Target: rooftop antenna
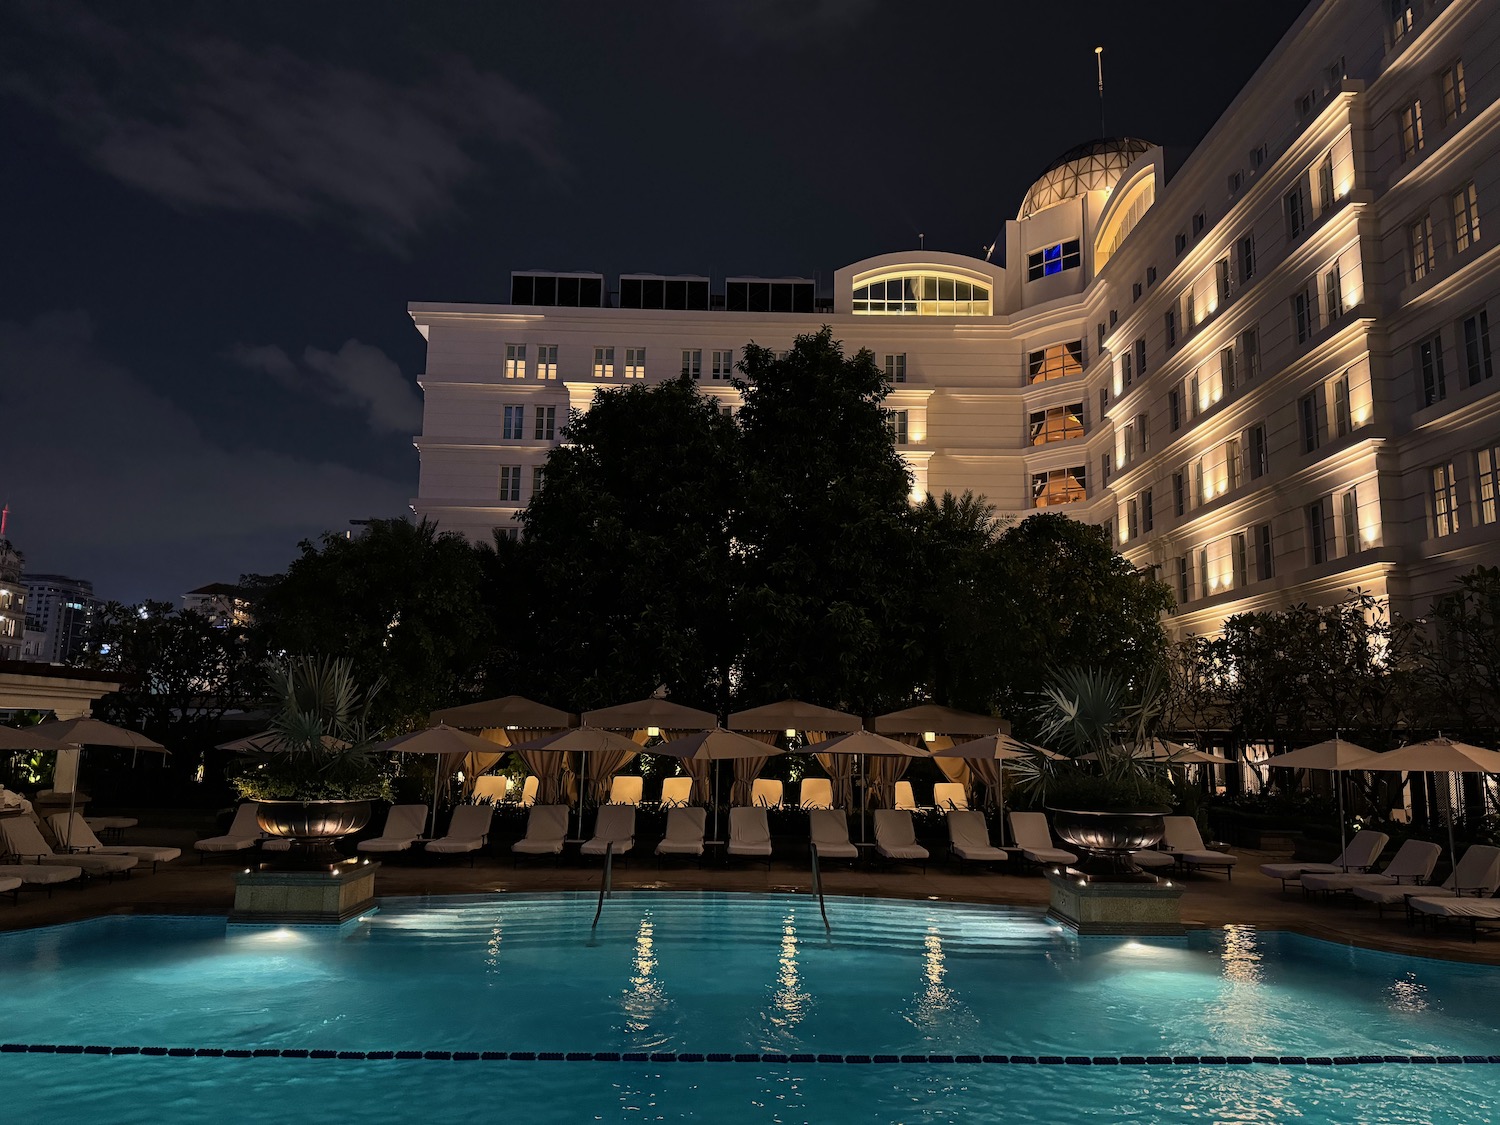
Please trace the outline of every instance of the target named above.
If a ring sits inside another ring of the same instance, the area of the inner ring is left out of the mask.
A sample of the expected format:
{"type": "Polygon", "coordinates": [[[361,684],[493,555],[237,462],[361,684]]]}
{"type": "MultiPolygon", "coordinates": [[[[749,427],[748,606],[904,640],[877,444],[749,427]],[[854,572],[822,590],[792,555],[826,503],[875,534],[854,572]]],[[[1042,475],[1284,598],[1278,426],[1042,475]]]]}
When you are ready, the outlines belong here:
{"type": "Polygon", "coordinates": [[[925,249],[925,233],[919,233],[919,249],[925,249]]]}
{"type": "Polygon", "coordinates": [[[1105,124],[1104,103],[1104,88],[1102,68],[1102,55],[1104,48],[1096,45],[1095,50],[1098,78],[1098,92],[1100,107],[1100,138],[1107,136],[1105,124]]]}

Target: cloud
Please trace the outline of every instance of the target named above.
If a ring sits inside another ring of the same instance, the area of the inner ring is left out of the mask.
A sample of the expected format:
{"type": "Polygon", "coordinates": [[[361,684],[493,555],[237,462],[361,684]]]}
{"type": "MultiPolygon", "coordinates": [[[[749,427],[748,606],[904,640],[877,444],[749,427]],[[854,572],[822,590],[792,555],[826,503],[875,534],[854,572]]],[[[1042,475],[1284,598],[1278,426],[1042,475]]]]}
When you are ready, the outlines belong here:
{"type": "Polygon", "coordinates": [[[252,49],[224,39],[176,33],[158,27],[134,36],[71,4],[19,7],[52,49],[8,50],[0,86],[57,120],[72,143],[106,173],[173,206],[267,213],[309,224],[331,218],[349,225],[384,248],[399,251],[429,222],[456,209],[457,192],[483,170],[476,153],[496,145],[517,149],[530,158],[533,170],[561,171],[551,111],[500,74],[479,71],[462,55],[432,58],[433,76],[403,84],[345,66],[310,60],[283,48],[252,49]]]}
{"type": "Polygon", "coordinates": [[[172,596],[208,581],[236,579],[243,572],[284,567],[300,539],[347,526],[350,518],[404,514],[412,483],[388,479],[309,455],[294,456],[257,448],[233,450],[213,441],[187,413],[99,352],[86,314],[49,314],[29,323],[0,322],[0,416],[26,421],[9,427],[0,449],[0,475],[11,510],[12,538],[33,571],[61,571],[101,583],[103,596],[172,596]]]}
{"type": "Polygon", "coordinates": [[[696,17],[706,20],[716,31],[725,44],[742,50],[764,47],[801,47],[847,32],[861,23],[874,8],[876,0],[737,0],[731,3],[706,3],[690,0],[686,9],[696,17]]]}
{"type": "Polygon", "coordinates": [[[227,352],[230,358],[245,367],[263,372],[283,386],[299,394],[309,394],[334,404],[363,412],[371,429],[379,433],[413,434],[420,428],[422,406],[412,386],[403,376],[397,364],[380,349],[350,338],[334,353],[308,346],[304,351],[300,368],[280,347],[265,345],[236,345],[227,352]]]}

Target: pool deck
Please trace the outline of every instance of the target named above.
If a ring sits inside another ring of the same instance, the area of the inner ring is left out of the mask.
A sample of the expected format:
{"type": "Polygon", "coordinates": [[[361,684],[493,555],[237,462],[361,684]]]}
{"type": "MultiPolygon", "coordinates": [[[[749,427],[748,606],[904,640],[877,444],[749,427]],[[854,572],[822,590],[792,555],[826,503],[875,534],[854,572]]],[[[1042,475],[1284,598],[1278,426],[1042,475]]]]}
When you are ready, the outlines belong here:
{"type": "MultiPolygon", "coordinates": [[[[1472,943],[1465,928],[1412,928],[1397,910],[1378,920],[1372,907],[1305,898],[1296,886],[1283,895],[1278,882],[1260,875],[1259,864],[1289,860],[1289,854],[1233,849],[1240,859],[1232,881],[1217,872],[1185,876],[1181,909],[1184,922],[1193,927],[1251,926],[1263,930],[1288,930],[1331,941],[1400,953],[1500,965],[1500,935],[1481,935],[1472,943]]],[[[191,847],[194,834],[145,828],[128,833],[125,840],[180,845],[185,855],[156,873],[60,887],[50,897],[41,891],[27,891],[16,906],[7,894],[0,903],[0,930],[41,926],[115,913],[228,914],[234,899],[234,876],[256,857],[216,858],[202,864],[191,847]]],[[[599,861],[585,863],[567,853],[560,863],[533,860],[513,867],[508,854],[482,854],[472,868],[466,861],[428,862],[418,856],[386,858],[376,878],[377,896],[488,895],[506,892],[598,891],[601,874],[599,861]]],[[[1039,873],[1001,873],[1000,866],[960,870],[946,859],[921,868],[914,865],[824,863],[824,894],[887,897],[1046,907],[1049,885],[1039,873]]],[[[709,858],[703,866],[675,859],[659,867],[651,853],[655,841],[640,841],[632,854],[615,865],[612,884],[616,890],[707,890],[741,892],[809,893],[812,877],[804,856],[793,854],[767,868],[763,862],[709,858]]]]}

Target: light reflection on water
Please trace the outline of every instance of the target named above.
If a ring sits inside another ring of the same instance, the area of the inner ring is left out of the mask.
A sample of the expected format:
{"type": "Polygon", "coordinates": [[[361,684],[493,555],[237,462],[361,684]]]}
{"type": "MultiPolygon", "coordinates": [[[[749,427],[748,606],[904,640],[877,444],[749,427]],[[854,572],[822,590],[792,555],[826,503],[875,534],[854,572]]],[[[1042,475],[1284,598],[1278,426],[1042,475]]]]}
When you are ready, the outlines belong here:
{"type": "Polygon", "coordinates": [[[772,995],[772,1009],[769,1015],[769,1023],[780,1032],[792,1032],[805,1017],[811,998],[810,994],[803,989],[797,960],[798,940],[795,922],[795,912],[788,912],[783,920],[775,988],[772,995]]]}
{"type": "MultiPolygon", "coordinates": [[[[655,942],[655,925],[651,911],[644,912],[636,932],[632,975],[622,997],[625,1033],[639,1037],[653,1030],[653,1022],[671,1006],[671,1000],[657,975],[658,965],[655,942]]],[[[641,1044],[654,1046],[666,1041],[664,1032],[658,1029],[653,1042],[641,1044]]]]}
{"type": "Polygon", "coordinates": [[[1395,980],[1389,987],[1390,1007],[1393,1012],[1404,1013],[1417,1013],[1429,1009],[1428,988],[1417,980],[1415,973],[1410,972],[1395,980]]]}

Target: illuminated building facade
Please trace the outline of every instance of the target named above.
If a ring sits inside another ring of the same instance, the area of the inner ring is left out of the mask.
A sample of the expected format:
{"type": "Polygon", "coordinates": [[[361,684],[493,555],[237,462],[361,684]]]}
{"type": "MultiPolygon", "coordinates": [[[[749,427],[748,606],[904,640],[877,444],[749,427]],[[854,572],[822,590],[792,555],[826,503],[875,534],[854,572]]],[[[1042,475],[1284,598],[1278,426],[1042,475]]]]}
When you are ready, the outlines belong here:
{"type": "Polygon", "coordinates": [[[1309,6],[1196,149],[1173,170],[1159,147],[1131,137],[1097,140],[1068,151],[1043,172],[1006,228],[1001,261],[934,252],[895,252],[840,268],[826,297],[809,280],[623,275],[612,290],[600,274],[514,273],[510,305],[412,304],[410,314],[429,341],[417,513],[481,539],[497,526],[513,532],[571,409],[586,410],[597,388],[689,376],[728,409],[739,401],[727,378],[748,340],[777,350],[826,323],[847,348],[868,347],[892,378],[888,408],[917,496],[972,490],[1016,517],[1051,507],[1105,527],[1133,563],[1155,569],[1178,593],[1173,632],[1211,634],[1233,612],[1338,600],[1355,586],[1417,613],[1475,563],[1500,563],[1500,408],[1489,313],[1500,292],[1500,42],[1484,0],[1321,0],[1309,6]]]}

